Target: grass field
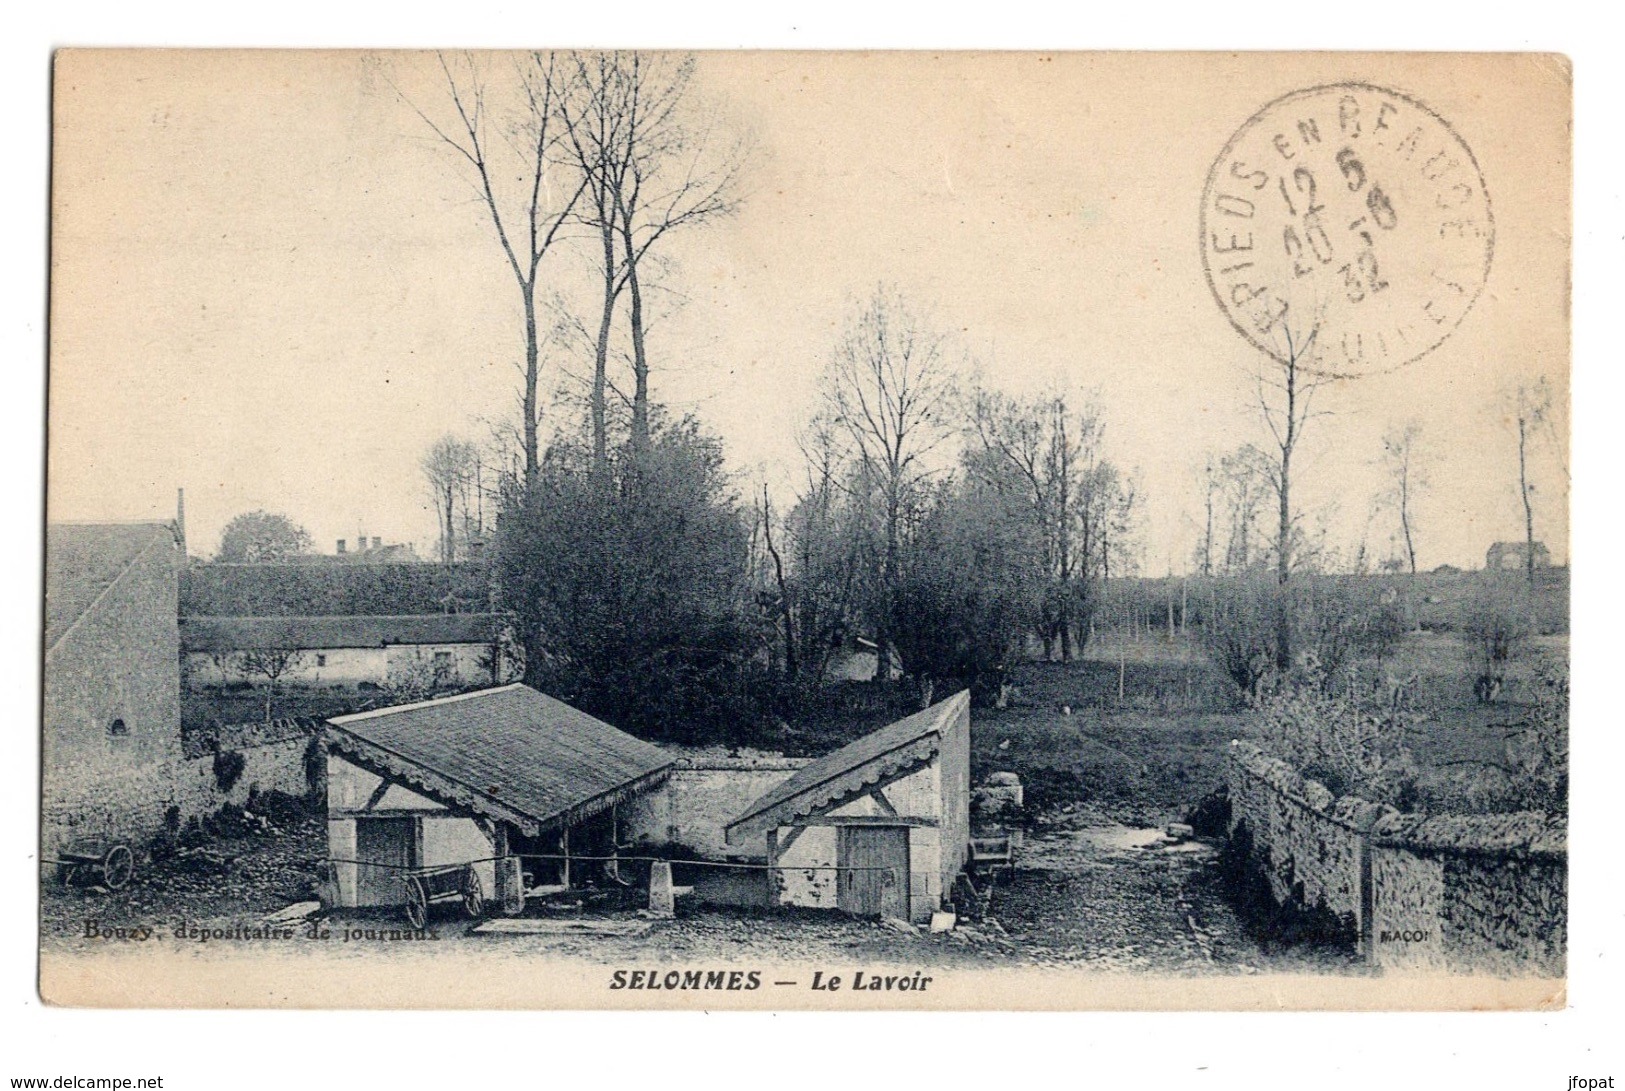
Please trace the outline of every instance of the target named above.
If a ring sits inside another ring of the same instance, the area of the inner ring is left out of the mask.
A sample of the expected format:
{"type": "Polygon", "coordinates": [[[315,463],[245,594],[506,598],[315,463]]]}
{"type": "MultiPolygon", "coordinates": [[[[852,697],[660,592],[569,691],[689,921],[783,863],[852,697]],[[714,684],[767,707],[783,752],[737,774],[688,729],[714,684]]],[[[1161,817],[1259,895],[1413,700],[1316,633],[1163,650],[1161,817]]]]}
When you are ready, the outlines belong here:
{"type": "MultiPolygon", "coordinates": [[[[1086,803],[1129,825],[1151,825],[1181,818],[1205,795],[1222,784],[1228,743],[1255,735],[1257,721],[1223,678],[1190,643],[1161,636],[1121,641],[1108,631],[1090,644],[1083,659],[1070,664],[1026,662],[1012,669],[1012,696],[1005,709],[978,705],[972,712],[973,782],[995,771],[1013,771],[1022,778],[1030,811],[1049,811],[1086,803]]],[[[1501,759],[1506,726],[1525,718],[1539,661],[1567,657],[1566,635],[1540,636],[1513,668],[1503,700],[1479,705],[1471,689],[1472,674],[1459,636],[1425,631],[1411,634],[1380,671],[1401,679],[1413,679],[1417,725],[1410,745],[1419,765],[1435,779],[1472,762],[1501,759]]],[[[863,704],[867,687],[859,687],[846,710],[831,710],[791,731],[792,752],[821,753],[912,710],[913,706],[863,704]]],[[[1373,678],[1380,668],[1368,663],[1362,673],[1373,678]]]]}

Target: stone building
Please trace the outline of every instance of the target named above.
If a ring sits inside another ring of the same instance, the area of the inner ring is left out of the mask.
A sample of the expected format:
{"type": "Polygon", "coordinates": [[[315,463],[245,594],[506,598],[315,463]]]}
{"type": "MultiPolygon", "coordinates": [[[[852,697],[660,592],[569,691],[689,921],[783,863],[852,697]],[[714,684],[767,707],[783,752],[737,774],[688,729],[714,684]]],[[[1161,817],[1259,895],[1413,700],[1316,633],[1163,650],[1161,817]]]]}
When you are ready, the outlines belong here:
{"type": "Polygon", "coordinates": [[[97,836],[158,828],[166,805],[141,772],[180,759],[180,645],[177,612],[179,574],[186,553],[180,524],[150,522],[126,524],[54,524],[47,526],[45,580],[43,712],[43,827],[47,850],[69,836],[97,836]]]}
{"type": "MultiPolygon", "coordinates": [[[[1528,567],[1527,561],[1532,549],[1527,542],[1496,542],[1487,550],[1485,566],[1487,570],[1494,571],[1507,570],[1522,571],[1528,567]]],[[[1550,553],[1546,545],[1538,541],[1532,545],[1533,561],[1533,568],[1549,568],[1552,563],[1550,553]]]]}
{"type": "Polygon", "coordinates": [[[837,909],[851,914],[927,921],[942,904],[969,851],[969,692],[962,692],[801,767],[745,809],[725,827],[729,844],[764,844],[772,904],[837,909]]]}

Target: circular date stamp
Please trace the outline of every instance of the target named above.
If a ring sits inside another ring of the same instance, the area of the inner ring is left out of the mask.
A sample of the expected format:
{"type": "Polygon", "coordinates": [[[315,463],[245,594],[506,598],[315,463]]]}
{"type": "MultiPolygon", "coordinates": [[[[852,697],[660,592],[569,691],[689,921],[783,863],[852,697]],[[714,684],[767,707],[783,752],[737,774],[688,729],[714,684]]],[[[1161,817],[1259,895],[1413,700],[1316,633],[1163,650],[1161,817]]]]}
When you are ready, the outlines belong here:
{"type": "Polygon", "coordinates": [[[1322,374],[1351,377],[1393,370],[1423,357],[1447,339],[1474,305],[1486,282],[1494,247],[1493,210],[1477,160],[1449,123],[1420,102],[1396,91],[1360,83],[1340,83],[1296,91],[1267,104],[1235,133],[1209,171],[1200,214],[1203,268],[1214,296],[1236,330],[1259,350],[1284,362],[1290,354],[1322,374]]]}

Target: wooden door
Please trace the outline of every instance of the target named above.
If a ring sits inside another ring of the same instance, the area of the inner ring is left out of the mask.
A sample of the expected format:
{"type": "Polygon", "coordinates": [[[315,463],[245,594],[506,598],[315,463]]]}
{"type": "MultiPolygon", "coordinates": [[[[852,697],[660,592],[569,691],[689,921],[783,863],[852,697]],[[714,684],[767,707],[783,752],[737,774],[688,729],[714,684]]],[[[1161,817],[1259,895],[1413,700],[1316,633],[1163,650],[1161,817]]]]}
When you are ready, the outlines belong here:
{"type": "Polygon", "coordinates": [[[845,912],[862,916],[909,918],[909,856],[907,827],[881,826],[840,826],[837,851],[838,879],[838,907],[845,912]]]}
{"type": "Polygon", "coordinates": [[[401,880],[402,870],[418,866],[417,820],[410,817],[366,818],[356,818],[356,858],[360,865],[357,869],[357,906],[400,905],[406,900],[406,888],[401,880]]]}

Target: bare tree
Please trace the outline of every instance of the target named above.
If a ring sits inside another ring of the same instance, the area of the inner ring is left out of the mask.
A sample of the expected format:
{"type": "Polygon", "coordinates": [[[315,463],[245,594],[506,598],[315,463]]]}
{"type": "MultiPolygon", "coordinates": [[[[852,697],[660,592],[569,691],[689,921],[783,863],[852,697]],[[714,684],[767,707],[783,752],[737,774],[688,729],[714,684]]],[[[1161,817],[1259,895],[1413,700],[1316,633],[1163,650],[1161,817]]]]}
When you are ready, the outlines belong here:
{"type": "Polygon", "coordinates": [[[578,177],[556,190],[556,172],[563,158],[560,133],[555,121],[554,55],[533,52],[515,65],[516,88],[510,98],[493,106],[489,75],[483,63],[464,53],[455,64],[436,54],[455,119],[440,123],[404,94],[399,95],[432,132],[464,162],[519,290],[524,318],[524,360],[522,386],[522,442],[526,485],[533,481],[539,467],[538,430],[539,413],[540,339],[537,318],[537,294],[542,259],[555,243],[580,197],[587,180],[578,177]]]}
{"type": "Polygon", "coordinates": [[[1384,464],[1390,479],[1387,499],[1398,517],[1410,573],[1416,574],[1417,568],[1413,518],[1411,508],[1412,501],[1418,492],[1426,486],[1426,473],[1419,464],[1420,423],[1413,420],[1402,425],[1391,428],[1384,437],[1384,464]]]}
{"type": "Polygon", "coordinates": [[[1273,439],[1274,447],[1270,480],[1279,506],[1275,545],[1276,581],[1280,589],[1277,616],[1276,668],[1283,673],[1292,667],[1290,598],[1285,592],[1293,573],[1296,520],[1292,497],[1293,461],[1308,421],[1319,414],[1312,410],[1315,393],[1331,377],[1313,367],[1319,326],[1319,316],[1307,331],[1294,332],[1284,312],[1277,323],[1283,343],[1280,351],[1261,360],[1255,373],[1257,407],[1273,439]]]}
{"type": "Polygon", "coordinates": [[[305,661],[303,652],[292,649],[270,648],[242,649],[235,653],[236,666],[241,673],[262,678],[266,681],[264,710],[266,723],[272,719],[275,697],[279,681],[303,666],[305,661]]]}
{"type": "Polygon", "coordinates": [[[471,487],[475,486],[480,458],[478,450],[473,444],[447,433],[434,443],[420,461],[420,467],[436,508],[440,537],[439,553],[442,562],[450,563],[458,559],[458,528],[469,525],[469,499],[471,487]]]}
{"type": "Polygon", "coordinates": [[[930,471],[929,457],[953,432],[945,418],[954,392],[954,370],[947,359],[944,338],[928,328],[894,289],[880,287],[841,336],[824,377],[824,397],[831,419],[851,443],[857,478],[878,502],[881,542],[873,617],[878,647],[876,681],[887,681],[906,517],[930,471]]]}
{"type": "Polygon", "coordinates": [[[1525,565],[1527,582],[1532,590],[1535,582],[1535,546],[1532,496],[1536,488],[1529,475],[1529,443],[1533,433],[1548,421],[1551,411],[1551,390],[1545,378],[1541,377],[1531,383],[1520,383],[1511,394],[1511,408],[1516,422],[1518,435],[1519,488],[1524,514],[1526,537],[1525,565]]]}
{"type": "Polygon", "coordinates": [[[594,231],[601,256],[602,306],[595,348],[595,367],[591,405],[595,459],[607,459],[607,366],[614,313],[621,293],[626,292],[632,357],[631,440],[634,451],[646,451],[649,439],[650,402],[645,297],[647,261],[657,244],[672,230],[730,214],[737,206],[737,181],[745,157],[742,143],[717,140],[711,122],[692,99],[693,56],[614,52],[571,55],[567,83],[555,96],[568,142],[587,189],[580,219],[594,231]]]}

